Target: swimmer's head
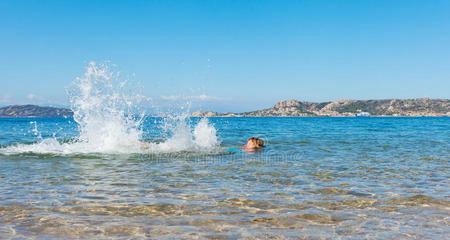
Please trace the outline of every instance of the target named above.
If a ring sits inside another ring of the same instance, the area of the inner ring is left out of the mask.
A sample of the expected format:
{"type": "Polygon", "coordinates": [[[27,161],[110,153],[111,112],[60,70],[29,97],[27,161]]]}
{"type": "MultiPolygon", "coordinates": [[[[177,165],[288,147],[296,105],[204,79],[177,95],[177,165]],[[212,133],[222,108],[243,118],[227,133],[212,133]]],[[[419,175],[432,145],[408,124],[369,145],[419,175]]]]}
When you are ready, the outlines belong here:
{"type": "Polygon", "coordinates": [[[248,139],[246,144],[245,147],[247,149],[253,149],[253,150],[262,148],[263,146],[264,148],[264,141],[262,139],[254,137],[252,137],[248,139]]]}

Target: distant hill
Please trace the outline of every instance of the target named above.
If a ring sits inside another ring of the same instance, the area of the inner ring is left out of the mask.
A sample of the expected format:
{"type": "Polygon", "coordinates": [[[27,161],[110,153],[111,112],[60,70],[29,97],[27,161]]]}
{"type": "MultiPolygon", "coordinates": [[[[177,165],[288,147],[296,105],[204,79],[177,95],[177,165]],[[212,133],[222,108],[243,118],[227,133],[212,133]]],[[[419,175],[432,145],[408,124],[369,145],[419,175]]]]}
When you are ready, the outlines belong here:
{"type": "Polygon", "coordinates": [[[422,98],[418,99],[396,99],[374,100],[343,100],[317,103],[313,102],[307,102],[296,100],[290,100],[280,101],[271,108],[248,112],[240,113],[228,113],[206,112],[194,112],[192,116],[204,116],[208,117],[221,116],[250,116],[254,117],[267,116],[450,116],[450,99],[437,99],[422,98]]]}
{"type": "Polygon", "coordinates": [[[46,107],[34,105],[11,105],[13,106],[0,107],[0,117],[65,117],[72,116],[73,112],[69,109],[64,108],[46,107]]]}
{"type": "MultiPolygon", "coordinates": [[[[318,103],[295,100],[287,100],[276,103],[273,107],[265,109],[240,113],[195,112],[191,116],[204,117],[213,117],[222,116],[226,117],[241,116],[257,117],[272,116],[450,116],[450,99],[437,99],[422,98],[418,99],[403,99],[367,100],[342,100],[318,103]]],[[[0,108],[0,117],[68,117],[74,115],[70,109],[64,108],[48,107],[33,105],[13,105],[0,108]]]]}

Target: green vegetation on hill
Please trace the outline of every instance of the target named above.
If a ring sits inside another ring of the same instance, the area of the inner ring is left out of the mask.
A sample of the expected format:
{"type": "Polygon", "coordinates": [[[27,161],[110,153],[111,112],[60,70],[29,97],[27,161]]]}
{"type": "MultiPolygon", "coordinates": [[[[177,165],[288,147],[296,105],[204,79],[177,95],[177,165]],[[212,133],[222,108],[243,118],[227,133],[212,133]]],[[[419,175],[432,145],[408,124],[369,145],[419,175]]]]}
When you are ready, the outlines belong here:
{"type": "Polygon", "coordinates": [[[0,108],[0,117],[65,117],[72,116],[73,112],[69,109],[64,108],[46,107],[34,105],[11,105],[13,106],[8,106],[0,108]]]}

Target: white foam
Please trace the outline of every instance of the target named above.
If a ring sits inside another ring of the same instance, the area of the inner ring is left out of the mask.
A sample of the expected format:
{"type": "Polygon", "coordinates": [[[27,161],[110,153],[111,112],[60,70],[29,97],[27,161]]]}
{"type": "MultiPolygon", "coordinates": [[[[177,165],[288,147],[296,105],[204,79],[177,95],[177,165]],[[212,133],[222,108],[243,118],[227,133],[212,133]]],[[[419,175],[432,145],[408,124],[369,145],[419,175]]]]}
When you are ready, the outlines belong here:
{"type": "Polygon", "coordinates": [[[194,135],[194,142],[197,146],[201,148],[206,149],[212,148],[218,145],[219,143],[217,136],[217,132],[215,128],[209,124],[208,120],[205,118],[200,120],[200,121],[196,126],[193,133],[194,135]]]}
{"type": "Polygon", "coordinates": [[[219,141],[217,137],[216,129],[211,125],[209,123],[207,119],[201,119],[199,123],[195,126],[194,131],[190,128],[186,120],[179,121],[173,129],[173,133],[171,137],[165,141],[160,143],[147,143],[144,148],[151,152],[178,152],[182,151],[203,152],[211,151],[216,149],[219,144],[219,141]]]}
{"type": "MultiPolygon", "coordinates": [[[[127,83],[119,81],[118,75],[113,73],[107,65],[99,64],[92,62],[88,66],[83,77],[77,78],[69,92],[71,107],[74,113],[74,119],[78,126],[79,136],[70,143],[62,143],[53,138],[45,139],[40,139],[34,144],[20,144],[0,149],[0,153],[7,154],[30,153],[57,154],[102,153],[114,154],[131,153],[194,151],[209,151],[219,146],[216,129],[208,123],[207,119],[202,119],[193,130],[189,127],[187,115],[169,119],[174,124],[168,124],[171,137],[160,143],[143,143],[141,139],[143,134],[142,127],[143,116],[136,119],[136,114],[141,96],[132,92],[128,93],[125,87],[127,83]]],[[[34,132],[39,131],[34,128],[34,132]]]]}

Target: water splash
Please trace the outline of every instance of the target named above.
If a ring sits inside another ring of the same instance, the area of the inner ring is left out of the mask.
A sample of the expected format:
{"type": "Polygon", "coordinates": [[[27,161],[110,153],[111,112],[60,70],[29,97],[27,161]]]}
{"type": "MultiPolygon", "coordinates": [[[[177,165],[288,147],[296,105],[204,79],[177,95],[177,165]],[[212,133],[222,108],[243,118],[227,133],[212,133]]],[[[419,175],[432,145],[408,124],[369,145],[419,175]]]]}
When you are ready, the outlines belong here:
{"type": "Polygon", "coordinates": [[[31,131],[32,133],[37,139],[42,140],[43,140],[42,136],[38,128],[37,123],[36,121],[32,121],[31,123],[30,121],[30,125],[34,126],[33,127],[31,131]]]}
{"type": "Polygon", "coordinates": [[[142,141],[144,113],[139,107],[141,102],[146,98],[129,89],[126,81],[121,81],[118,74],[111,70],[108,65],[90,62],[83,77],[77,78],[68,90],[74,120],[77,124],[79,133],[78,137],[68,142],[62,142],[54,138],[40,139],[34,144],[20,144],[0,149],[0,153],[6,154],[29,153],[62,154],[97,153],[117,154],[130,153],[150,153],[189,151],[209,151],[216,148],[219,144],[215,128],[208,123],[207,119],[202,119],[193,130],[188,123],[188,114],[183,114],[165,119],[164,125],[170,137],[159,143],[142,141]]]}
{"type": "Polygon", "coordinates": [[[132,95],[127,92],[125,81],[120,81],[118,75],[111,71],[108,65],[102,64],[90,63],[87,68],[84,76],[80,78],[76,79],[74,86],[69,91],[71,107],[74,113],[74,119],[78,125],[80,134],[77,140],[78,143],[87,143],[90,151],[107,152],[113,152],[117,151],[122,152],[135,152],[139,150],[140,142],[139,140],[142,135],[141,125],[142,121],[142,117],[136,119],[137,107],[142,99],[141,95],[132,95]]]}
{"type": "Polygon", "coordinates": [[[211,125],[209,123],[207,119],[201,119],[197,125],[195,126],[194,130],[191,129],[187,120],[187,118],[181,118],[181,120],[177,120],[175,125],[170,130],[172,136],[165,141],[160,143],[149,143],[145,144],[145,149],[150,152],[178,152],[183,151],[200,152],[216,150],[220,142],[217,137],[216,129],[211,125]]]}
{"type": "Polygon", "coordinates": [[[195,128],[193,133],[194,135],[194,143],[198,146],[205,149],[213,148],[219,144],[219,141],[217,137],[217,132],[215,128],[209,124],[208,120],[204,118],[200,120],[200,121],[195,128]]]}

